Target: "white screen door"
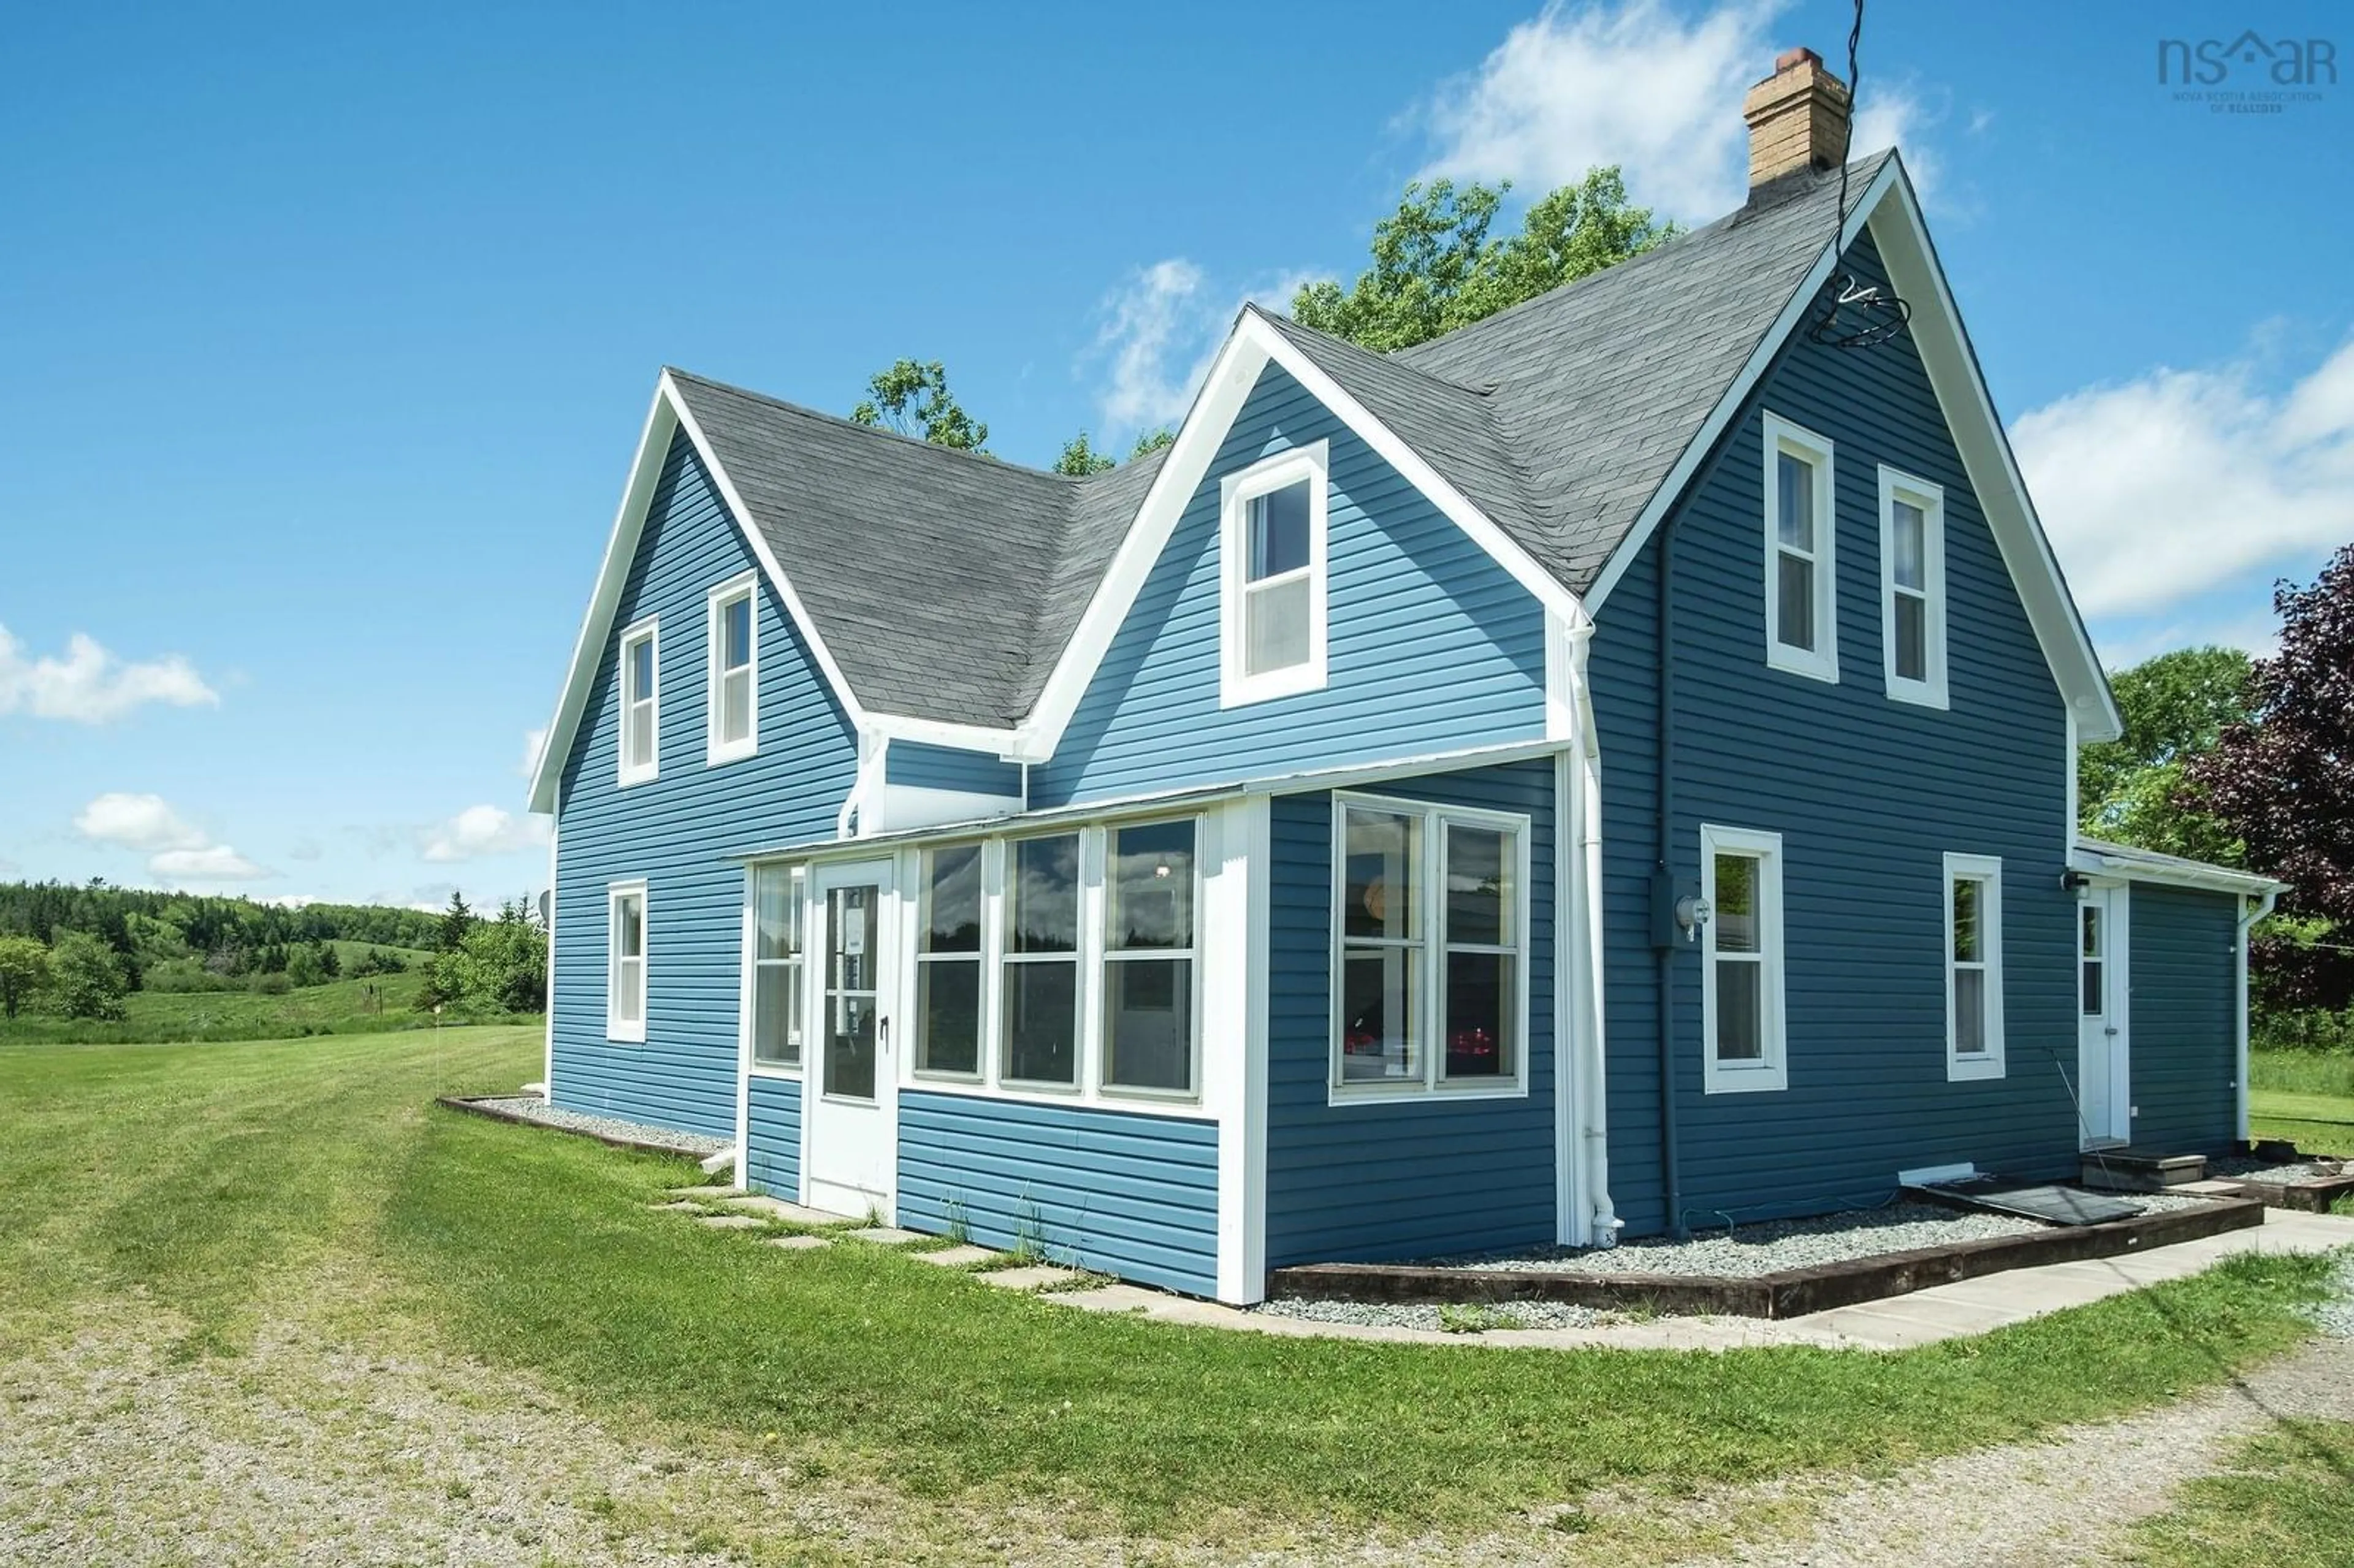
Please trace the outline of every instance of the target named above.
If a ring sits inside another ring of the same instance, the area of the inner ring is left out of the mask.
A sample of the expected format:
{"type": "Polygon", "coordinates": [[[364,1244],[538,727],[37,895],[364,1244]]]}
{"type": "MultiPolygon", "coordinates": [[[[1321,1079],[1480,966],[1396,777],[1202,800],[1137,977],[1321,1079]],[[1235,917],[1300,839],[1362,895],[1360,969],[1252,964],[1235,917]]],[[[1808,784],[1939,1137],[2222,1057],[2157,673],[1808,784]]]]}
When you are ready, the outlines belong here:
{"type": "Polygon", "coordinates": [[[2125,968],[2117,945],[2117,920],[2126,895],[2123,888],[2092,888],[2082,891],[2077,914],[2079,1054],[2078,1091],[2082,1118],[2080,1135],[2086,1148],[2126,1144],[2131,1139],[2130,1090],[2125,968]]]}
{"type": "Polygon", "coordinates": [[[895,1199],[896,1064],[893,1048],[892,1003],[897,990],[893,863],[881,861],[821,868],[814,876],[812,948],[821,958],[817,984],[811,987],[811,1053],[804,1085],[803,1127],[806,1202],[815,1207],[846,1214],[893,1213],[895,1199]]]}

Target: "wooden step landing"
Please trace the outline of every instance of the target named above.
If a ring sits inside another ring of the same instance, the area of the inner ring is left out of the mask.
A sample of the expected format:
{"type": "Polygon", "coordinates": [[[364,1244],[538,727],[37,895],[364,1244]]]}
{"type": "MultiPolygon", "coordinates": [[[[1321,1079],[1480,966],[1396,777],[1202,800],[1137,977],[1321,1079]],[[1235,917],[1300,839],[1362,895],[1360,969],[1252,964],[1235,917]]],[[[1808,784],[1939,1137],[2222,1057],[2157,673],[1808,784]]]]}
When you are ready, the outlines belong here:
{"type": "Polygon", "coordinates": [[[2159,1192],[2204,1181],[2206,1174],[2205,1157],[2198,1154],[2167,1154],[2149,1150],[2124,1147],[2085,1152],[2081,1162],[2081,1182],[2086,1187],[2108,1191],[2159,1192]]]}

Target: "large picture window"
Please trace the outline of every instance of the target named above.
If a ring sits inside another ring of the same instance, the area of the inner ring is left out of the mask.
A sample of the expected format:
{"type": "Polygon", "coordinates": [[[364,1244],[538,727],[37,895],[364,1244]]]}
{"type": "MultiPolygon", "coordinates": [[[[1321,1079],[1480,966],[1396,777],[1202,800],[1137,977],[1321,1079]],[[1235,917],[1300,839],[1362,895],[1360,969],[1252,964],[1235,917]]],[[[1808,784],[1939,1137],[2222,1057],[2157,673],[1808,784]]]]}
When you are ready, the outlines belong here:
{"type": "Polygon", "coordinates": [[[1708,1093],[1781,1090],[1787,1084],[1783,990],[1782,852],[1780,835],[1704,824],[1701,831],[1702,896],[1711,912],[1702,928],[1703,1088],[1708,1093]]]}
{"type": "Polygon", "coordinates": [[[977,843],[928,851],[924,853],[918,950],[917,957],[917,1019],[915,1071],[921,1074],[971,1077],[981,1072],[982,952],[982,848],[977,843]]]}
{"type": "Polygon", "coordinates": [[[620,674],[621,692],[621,726],[619,743],[619,783],[628,785],[652,779],[658,774],[659,722],[658,703],[658,626],[651,620],[632,626],[623,633],[620,645],[620,674]]]}
{"type": "Polygon", "coordinates": [[[796,1069],[802,1065],[805,1020],[803,917],[805,872],[797,866],[762,865],[755,871],[755,904],[752,1054],[756,1065],[796,1069]]]}
{"type": "Polygon", "coordinates": [[[1197,821],[1188,819],[1106,830],[1103,1085],[1106,1089],[1191,1094],[1194,1091],[1196,934],[1195,893],[1197,821]]]}
{"type": "Polygon", "coordinates": [[[1950,1080],[1999,1078],[2004,1075],[2004,1016],[2001,959],[2001,863],[1998,858],[1950,853],[1945,856],[1948,1076],[1950,1080]]]}
{"type": "Polygon", "coordinates": [[[1522,1084],[1527,991],[1522,944],[1527,915],[1526,823],[1522,819],[1416,803],[1341,797],[1335,808],[1335,1009],[1331,1086],[1335,1095],[1519,1087],[1522,1084]]]}
{"type": "Polygon", "coordinates": [[[755,754],[757,750],[757,605],[754,583],[741,579],[714,591],[709,598],[708,639],[707,757],[714,763],[755,754]]]}
{"type": "Polygon", "coordinates": [[[1224,573],[1222,637],[1222,704],[1229,706],[1319,689],[1326,683],[1327,443],[1320,442],[1272,457],[1222,481],[1224,573]]]}
{"type": "Polygon", "coordinates": [[[609,886],[608,1038],[617,1041],[642,1043],[646,1037],[648,982],[648,903],[646,884],[642,880],[613,884],[609,886]]]}
{"type": "Polygon", "coordinates": [[[1767,662],[1775,668],[1833,683],[1839,679],[1837,643],[1835,479],[1832,443],[1768,412],[1764,418],[1765,613],[1767,662]]]}
{"type": "Polygon", "coordinates": [[[1005,944],[1002,964],[1002,1078],[1008,1081],[1070,1088],[1078,1085],[1079,880],[1079,834],[1073,833],[1012,841],[1008,847],[1005,944]]]}

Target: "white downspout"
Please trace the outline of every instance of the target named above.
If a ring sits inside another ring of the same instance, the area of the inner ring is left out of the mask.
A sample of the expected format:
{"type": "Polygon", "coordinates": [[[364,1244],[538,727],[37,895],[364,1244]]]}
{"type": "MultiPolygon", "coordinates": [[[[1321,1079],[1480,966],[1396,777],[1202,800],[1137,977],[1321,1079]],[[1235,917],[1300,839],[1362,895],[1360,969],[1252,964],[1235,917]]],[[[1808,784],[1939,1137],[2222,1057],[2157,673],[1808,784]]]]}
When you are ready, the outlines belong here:
{"type": "Polygon", "coordinates": [[[2249,953],[2252,927],[2273,912],[2280,889],[2266,889],[2252,911],[2244,911],[2238,924],[2235,958],[2236,981],[2235,1037],[2236,1079],[2236,1124],[2238,1139],[2244,1144],[2251,1137],[2250,974],[2249,953]]]}
{"type": "Polygon", "coordinates": [[[1586,1047],[1575,1055],[1577,1149],[1589,1207],[1589,1237],[1594,1245],[1615,1246],[1622,1224],[1609,1193],[1604,970],[1605,935],[1599,722],[1586,673],[1594,624],[1588,620],[1568,629],[1569,675],[1575,715],[1575,742],[1569,760],[1573,774],[1575,870],[1583,962],[1574,966],[1575,1032],[1586,1047]]]}

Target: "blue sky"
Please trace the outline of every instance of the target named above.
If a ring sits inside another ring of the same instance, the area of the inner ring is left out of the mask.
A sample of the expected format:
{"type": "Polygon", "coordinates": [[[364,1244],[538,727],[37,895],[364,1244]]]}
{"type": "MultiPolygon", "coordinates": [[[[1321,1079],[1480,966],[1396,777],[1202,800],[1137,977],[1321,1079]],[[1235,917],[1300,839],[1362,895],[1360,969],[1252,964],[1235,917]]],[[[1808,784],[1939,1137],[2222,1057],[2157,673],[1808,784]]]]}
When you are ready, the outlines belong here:
{"type": "MultiPolygon", "coordinates": [[[[1618,160],[1638,199],[1703,221],[1739,198],[1739,92],[1789,43],[1843,48],[1844,6],[1455,4],[1447,5],[802,7],[747,4],[433,6],[102,5],[19,10],[0,116],[0,293],[9,370],[0,392],[0,874],[396,902],[525,893],[545,881],[544,836],[521,810],[525,739],[550,710],[657,368],[666,362],[838,411],[894,356],[940,357],[1002,457],[1043,464],[1079,429],[1119,445],[1182,408],[1192,375],[1240,302],[1361,266],[1369,227],[1418,173],[1516,177],[1524,194],[1618,160]]],[[[2354,67],[2354,25],[2328,5],[1899,6],[1882,0],[1863,39],[1862,143],[1903,146],[1994,392],[2098,641],[2113,664],[2204,637],[2261,645],[2274,577],[2306,575],[2354,530],[2352,81],[2272,115],[2224,115],[2157,84],[2160,37],[2341,37],[2354,67]]]]}

